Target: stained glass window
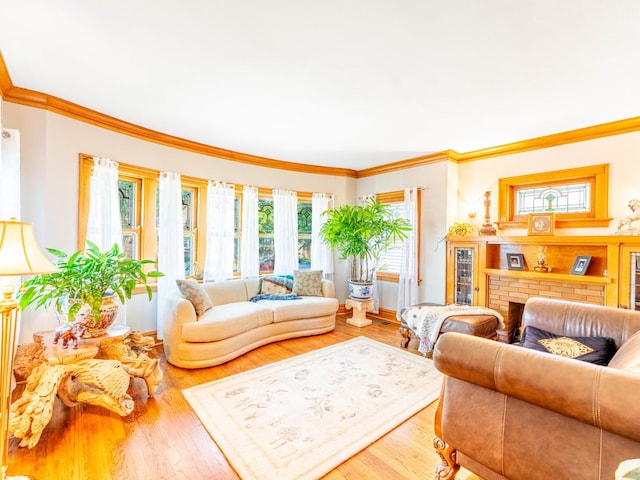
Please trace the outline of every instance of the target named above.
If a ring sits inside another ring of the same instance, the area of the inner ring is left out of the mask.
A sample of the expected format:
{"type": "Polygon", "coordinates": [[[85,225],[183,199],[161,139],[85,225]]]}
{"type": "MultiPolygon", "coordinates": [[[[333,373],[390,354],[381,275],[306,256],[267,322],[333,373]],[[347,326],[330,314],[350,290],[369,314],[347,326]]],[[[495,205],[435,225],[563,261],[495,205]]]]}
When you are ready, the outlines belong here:
{"type": "Polygon", "coordinates": [[[525,215],[531,213],[549,212],[566,213],[589,212],[591,201],[591,182],[583,182],[563,185],[542,186],[527,188],[518,188],[515,195],[516,201],[516,215],[525,215]]]}

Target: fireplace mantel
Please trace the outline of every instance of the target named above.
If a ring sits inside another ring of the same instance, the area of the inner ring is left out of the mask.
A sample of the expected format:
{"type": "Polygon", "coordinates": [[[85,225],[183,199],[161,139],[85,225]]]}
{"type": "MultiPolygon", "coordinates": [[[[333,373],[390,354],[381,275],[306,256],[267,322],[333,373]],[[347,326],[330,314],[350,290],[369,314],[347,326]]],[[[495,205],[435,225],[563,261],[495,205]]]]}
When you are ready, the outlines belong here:
{"type": "Polygon", "coordinates": [[[543,273],[532,271],[520,271],[489,268],[484,268],[481,273],[492,276],[525,279],[532,279],[544,281],[544,280],[565,283],[592,284],[607,284],[614,283],[614,278],[611,277],[578,275],[566,274],[549,272],[543,273]]]}

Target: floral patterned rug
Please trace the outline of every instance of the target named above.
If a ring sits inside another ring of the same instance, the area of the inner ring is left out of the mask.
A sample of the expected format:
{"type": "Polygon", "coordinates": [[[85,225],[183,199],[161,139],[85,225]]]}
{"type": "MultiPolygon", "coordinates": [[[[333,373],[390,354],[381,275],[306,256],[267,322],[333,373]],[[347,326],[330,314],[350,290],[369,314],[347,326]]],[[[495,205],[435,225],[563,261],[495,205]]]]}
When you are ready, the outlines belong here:
{"type": "Polygon", "coordinates": [[[298,480],[319,478],[391,430],[438,398],[442,377],[427,358],[363,337],[354,339],[185,390],[184,395],[208,431],[242,479],[261,479],[298,480]]]}

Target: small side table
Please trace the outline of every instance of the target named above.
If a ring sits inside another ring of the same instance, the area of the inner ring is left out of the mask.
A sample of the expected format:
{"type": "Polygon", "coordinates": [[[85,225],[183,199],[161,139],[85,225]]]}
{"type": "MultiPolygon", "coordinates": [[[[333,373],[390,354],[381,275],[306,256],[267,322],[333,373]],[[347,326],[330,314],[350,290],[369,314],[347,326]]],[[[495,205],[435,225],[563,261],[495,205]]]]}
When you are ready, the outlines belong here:
{"type": "Polygon", "coordinates": [[[353,309],[353,317],[346,320],[347,324],[353,325],[359,327],[366,326],[372,324],[372,321],[366,318],[366,314],[367,310],[372,310],[374,307],[374,303],[373,299],[365,300],[360,300],[348,298],[345,303],[345,309],[353,309]]]}

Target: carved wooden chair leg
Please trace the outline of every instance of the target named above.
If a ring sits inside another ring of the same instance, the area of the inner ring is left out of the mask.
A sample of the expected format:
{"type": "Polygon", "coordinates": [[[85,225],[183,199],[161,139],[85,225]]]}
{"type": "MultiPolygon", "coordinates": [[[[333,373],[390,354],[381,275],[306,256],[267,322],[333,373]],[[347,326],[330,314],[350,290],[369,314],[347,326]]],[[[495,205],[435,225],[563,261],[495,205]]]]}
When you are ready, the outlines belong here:
{"type": "Polygon", "coordinates": [[[456,462],[457,450],[449,445],[438,437],[434,437],[434,446],[441,459],[441,463],[436,467],[435,476],[435,480],[454,480],[461,466],[456,462]]]}
{"type": "Polygon", "coordinates": [[[408,329],[403,327],[399,327],[399,332],[402,338],[400,344],[402,349],[403,348],[407,348],[411,338],[411,335],[408,329]]]}

